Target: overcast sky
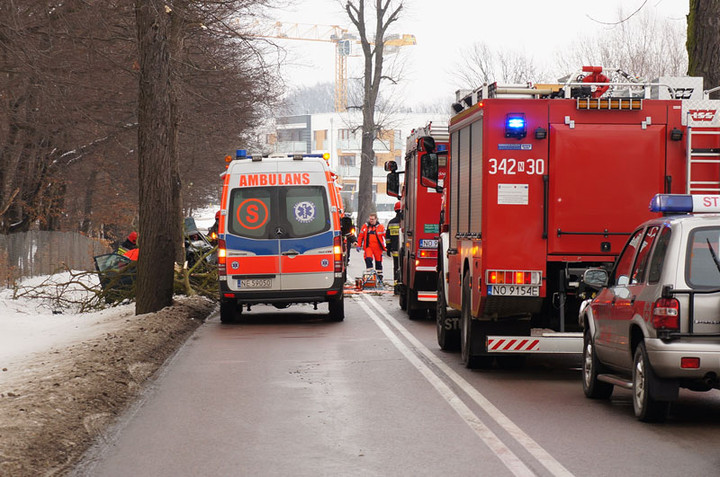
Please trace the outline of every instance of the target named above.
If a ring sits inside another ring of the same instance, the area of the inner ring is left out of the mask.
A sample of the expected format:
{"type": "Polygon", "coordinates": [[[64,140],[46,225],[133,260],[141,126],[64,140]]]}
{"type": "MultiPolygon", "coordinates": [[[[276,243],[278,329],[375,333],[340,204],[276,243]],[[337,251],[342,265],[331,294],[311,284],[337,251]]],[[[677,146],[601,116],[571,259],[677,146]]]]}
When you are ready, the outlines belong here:
{"type": "MultiPolygon", "coordinates": [[[[626,17],[641,7],[654,11],[661,17],[685,24],[689,0],[611,0],[597,1],[575,0],[548,0],[541,2],[534,0],[405,0],[405,10],[392,32],[414,34],[418,45],[403,48],[406,59],[404,93],[415,102],[429,102],[453,96],[460,85],[451,76],[452,67],[460,62],[460,52],[475,42],[484,42],[494,49],[506,48],[531,53],[539,66],[552,65],[555,55],[570,47],[582,35],[589,35],[612,27],[601,24],[616,22],[619,17],[619,8],[626,17]]],[[[290,52],[292,60],[283,71],[289,85],[307,85],[334,81],[334,47],[332,43],[320,43],[305,41],[283,41],[290,52]]],[[[336,0],[299,0],[293,7],[273,12],[277,19],[285,24],[298,23],[325,25],[339,25],[355,31],[341,7],[344,2],[336,0]]],[[[362,58],[349,58],[350,75],[357,74],[362,65],[362,58]]]]}

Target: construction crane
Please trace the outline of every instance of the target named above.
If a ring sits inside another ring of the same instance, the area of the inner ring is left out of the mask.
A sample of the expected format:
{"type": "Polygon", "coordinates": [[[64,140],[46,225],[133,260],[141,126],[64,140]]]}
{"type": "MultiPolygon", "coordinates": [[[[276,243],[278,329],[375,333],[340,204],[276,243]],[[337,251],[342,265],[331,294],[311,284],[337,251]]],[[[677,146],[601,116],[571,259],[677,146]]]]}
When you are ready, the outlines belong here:
{"type": "MultiPolygon", "coordinates": [[[[335,94],[334,103],[336,112],[343,112],[347,110],[348,96],[347,87],[348,81],[347,58],[352,55],[352,43],[360,43],[359,39],[345,28],[337,25],[325,25],[275,22],[270,32],[256,36],[267,38],[324,42],[331,42],[335,44],[335,94]]],[[[386,52],[390,54],[397,53],[400,47],[416,44],[416,36],[409,34],[390,35],[385,41],[386,52]]]]}

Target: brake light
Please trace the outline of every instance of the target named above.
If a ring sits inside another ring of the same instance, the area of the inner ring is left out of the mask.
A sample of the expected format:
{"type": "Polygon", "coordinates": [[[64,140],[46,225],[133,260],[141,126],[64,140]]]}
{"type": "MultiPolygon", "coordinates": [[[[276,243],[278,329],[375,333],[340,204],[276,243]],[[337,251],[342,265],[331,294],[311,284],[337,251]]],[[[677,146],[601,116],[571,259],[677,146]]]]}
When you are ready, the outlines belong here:
{"type": "Polygon", "coordinates": [[[334,272],[343,272],[343,256],[342,237],[339,235],[334,237],[333,253],[334,257],[334,272]]]}
{"type": "Polygon", "coordinates": [[[672,330],[679,330],[679,302],[674,298],[660,298],[653,303],[652,318],[652,324],[655,329],[672,330]]]}
{"type": "Polygon", "coordinates": [[[487,284],[502,285],[541,285],[541,271],[509,271],[489,270],[487,273],[487,284]]]}
{"type": "Polygon", "coordinates": [[[435,250],[425,250],[423,249],[419,251],[419,258],[437,258],[437,251],[435,250]]]}
{"type": "Polygon", "coordinates": [[[681,357],[681,368],[686,369],[699,369],[700,367],[700,358],[696,357],[681,357]]]}
{"type": "Polygon", "coordinates": [[[225,240],[221,239],[218,242],[217,258],[218,262],[218,275],[226,275],[226,259],[227,253],[225,240]]]}

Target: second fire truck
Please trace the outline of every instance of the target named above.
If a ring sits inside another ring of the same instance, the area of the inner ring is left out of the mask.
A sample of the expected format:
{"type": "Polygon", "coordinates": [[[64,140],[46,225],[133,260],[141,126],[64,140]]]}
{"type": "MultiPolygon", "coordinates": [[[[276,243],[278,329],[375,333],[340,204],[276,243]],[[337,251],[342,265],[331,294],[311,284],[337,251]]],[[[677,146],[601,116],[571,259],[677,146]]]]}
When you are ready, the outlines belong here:
{"type": "Polygon", "coordinates": [[[445,201],[440,227],[438,299],[459,312],[459,319],[440,308],[437,316],[438,342],[443,349],[459,348],[466,367],[488,366],[494,357],[511,361],[526,353],[580,353],[583,339],[578,325],[578,308],[585,295],[583,273],[595,267],[610,267],[635,225],[655,215],[648,211],[649,200],[657,193],[720,193],[720,149],[716,103],[704,98],[701,78],[665,78],[646,85],[621,76],[619,81],[598,67],[587,67],[561,84],[501,87],[494,83],[458,95],[449,129],[450,139],[449,173],[443,184],[438,183],[437,164],[428,158],[423,164],[423,184],[443,186],[445,201]]]}
{"type": "MultiPolygon", "coordinates": [[[[414,130],[407,139],[404,176],[404,184],[402,190],[402,217],[400,226],[401,236],[399,243],[399,274],[397,287],[401,309],[407,310],[410,319],[422,318],[428,311],[435,313],[437,296],[437,256],[439,231],[438,216],[440,212],[442,196],[436,189],[421,185],[419,170],[422,159],[429,154],[438,159],[438,179],[442,184],[447,170],[448,134],[447,126],[436,126],[431,123],[425,126],[414,130]]],[[[399,196],[399,178],[395,161],[389,161],[385,168],[390,171],[388,178],[388,195],[399,196]]]]}

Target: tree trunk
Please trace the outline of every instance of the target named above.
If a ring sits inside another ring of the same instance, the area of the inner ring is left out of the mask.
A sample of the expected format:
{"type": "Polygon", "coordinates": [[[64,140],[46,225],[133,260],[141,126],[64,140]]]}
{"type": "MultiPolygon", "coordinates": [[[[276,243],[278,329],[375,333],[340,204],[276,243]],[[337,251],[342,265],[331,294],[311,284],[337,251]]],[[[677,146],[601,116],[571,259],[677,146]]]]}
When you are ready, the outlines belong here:
{"type": "Polygon", "coordinates": [[[136,0],[136,12],[140,73],[140,84],[138,112],[139,216],[139,249],[136,306],[136,314],[154,312],[172,304],[175,256],[178,244],[178,214],[174,208],[178,201],[175,196],[180,187],[177,175],[177,151],[176,108],[171,81],[170,20],[171,11],[162,0],[136,0]]]}
{"type": "MultiPolygon", "coordinates": [[[[690,0],[687,25],[688,75],[693,76],[703,76],[705,89],[711,89],[720,85],[720,0],[690,0]]],[[[711,97],[716,98],[720,97],[717,92],[711,97]]]]}

